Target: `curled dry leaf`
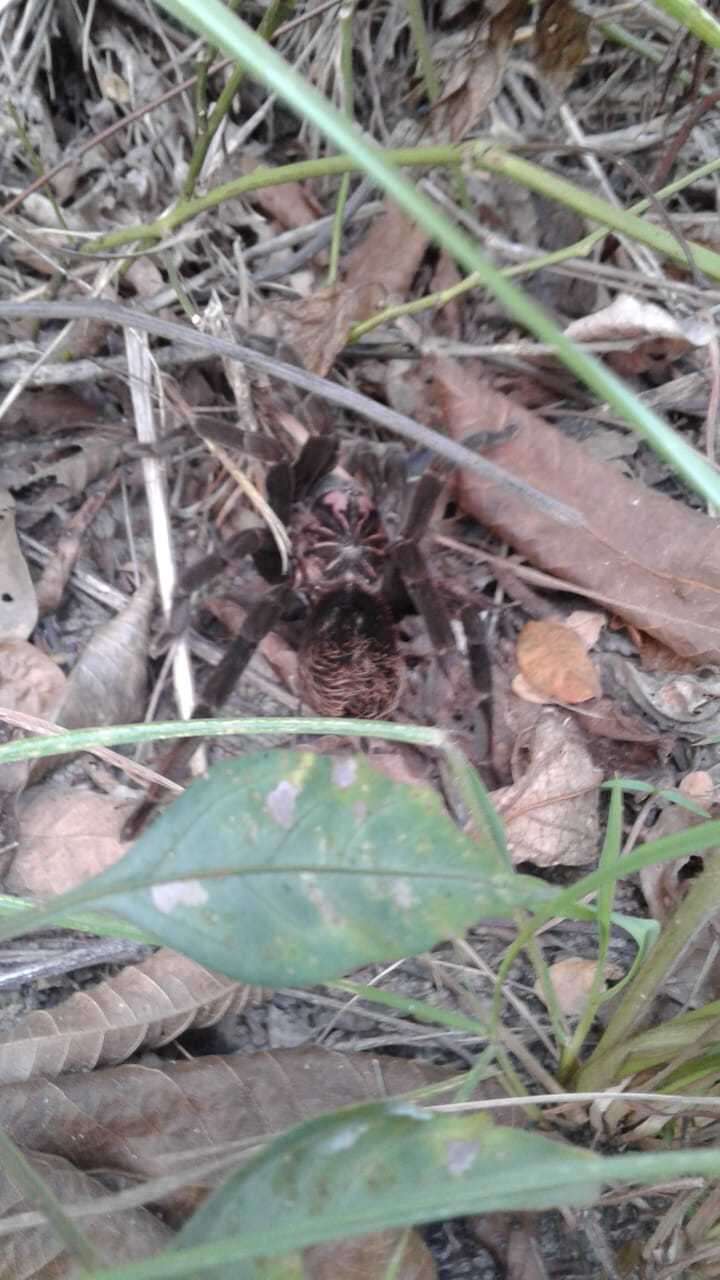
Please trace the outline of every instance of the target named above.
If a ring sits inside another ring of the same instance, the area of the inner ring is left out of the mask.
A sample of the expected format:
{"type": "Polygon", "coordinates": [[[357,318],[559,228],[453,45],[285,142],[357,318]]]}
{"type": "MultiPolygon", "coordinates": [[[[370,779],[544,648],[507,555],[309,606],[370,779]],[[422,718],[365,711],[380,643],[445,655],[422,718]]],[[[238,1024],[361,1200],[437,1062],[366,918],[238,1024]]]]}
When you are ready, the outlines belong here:
{"type": "MultiPolygon", "coordinates": [[[[98,1213],[83,1218],[80,1229],[108,1265],[124,1261],[141,1261],[169,1246],[172,1240],[172,1231],[149,1211],[141,1207],[110,1213],[98,1213]]],[[[77,1258],[70,1258],[52,1225],[42,1225],[4,1237],[0,1249],[0,1280],[77,1280],[80,1273],[77,1258]]],[[[108,1195],[107,1187],[96,1178],[77,1169],[67,1159],[53,1155],[25,1153],[25,1158],[66,1209],[75,1204],[92,1202],[108,1195]]],[[[0,1218],[35,1210],[38,1205],[27,1198],[6,1170],[0,1170],[0,1218]]]]}
{"type": "Polygon", "coordinates": [[[118,860],[128,846],[120,840],[121,829],[132,807],[129,803],[117,804],[110,796],[79,788],[69,790],[43,786],[31,790],[21,803],[19,813],[19,838],[17,851],[4,883],[10,893],[43,897],[66,891],[87,880],[118,860]]]}
{"type": "Polygon", "coordinates": [[[621,691],[630,698],[635,705],[663,728],[688,737],[708,736],[720,731],[720,674],[712,668],[697,674],[688,672],[660,675],[640,670],[635,663],[618,654],[602,654],[601,662],[604,678],[612,691],[621,691]]]}
{"type": "MultiPolygon", "coordinates": [[[[25,639],[0,641],[0,707],[10,710],[20,711],[52,721],[56,720],[66,686],[66,677],[53,660],[25,639]]],[[[30,762],[18,761],[0,767],[0,793],[20,792],[26,784],[30,771],[30,762]]],[[[23,735],[0,722],[0,740],[7,741],[23,735]]],[[[3,838],[7,842],[7,831],[3,838]]]]}
{"type": "Polygon", "coordinates": [[[0,1035],[0,1085],[23,1081],[39,1074],[50,1079],[64,1072],[85,1070],[121,1063],[142,1047],[149,1050],[168,1043],[188,1029],[213,1026],[229,1013],[243,1008],[248,988],[212,972],[179,954],[164,948],[139,965],[130,965],[98,986],[78,992],[51,1010],[35,1010],[22,1017],[7,1034],[0,1035]]]}
{"type": "MultiPolygon", "coordinates": [[[[597,965],[596,961],[578,957],[566,957],[549,966],[549,977],[561,1012],[569,1017],[580,1017],[584,1010],[594,982],[597,965]]],[[[624,975],[618,965],[608,964],[605,967],[605,979],[602,990],[607,990],[607,981],[617,981],[624,975]]],[[[542,984],[537,982],[534,989],[540,999],[544,1000],[542,984]]]]}
{"type": "Polygon", "coordinates": [[[680,654],[699,662],[720,663],[720,541],[717,521],[625,478],[613,467],[594,460],[583,447],[472,374],[470,370],[448,359],[433,358],[434,398],[446,430],[456,440],[477,431],[477,423],[490,423],[499,434],[498,444],[485,449],[491,460],[577,511],[581,524],[571,526],[476,473],[460,472],[456,486],[460,505],[538,566],[590,594],[600,603],[680,654]],[[512,435],[501,438],[510,426],[512,435]]]}
{"type": "MultiPolygon", "coordinates": [[[[81,1168],[110,1170],[145,1179],[176,1173],[179,1188],[162,1199],[162,1210],[176,1224],[185,1219],[227,1168],[235,1168],[258,1143],[302,1121],[346,1105],[401,1094],[450,1077],[452,1072],[410,1060],[323,1050],[283,1050],[245,1055],[209,1056],[160,1068],[125,1066],[85,1073],[75,1072],[52,1081],[39,1078],[28,1083],[6,1085],[0,1092],[0,1121],[14,1141],[28,1150],[70,1156],[81,1168]]],[[[504,1109],[501,1123],[519,1123],[519,1114],[512,1119],[504,1109]]]]}
{"type": "Polygon", "coordinates": [[[558,622],[543,620],[528,622],[519,634],[517,645],[517,657],[520,670],[532,689],[546,698],[570,704],[585,702],[600,695],[601,689],[599,678],[582,640],[575,629],[558,622]]]}
{"type": "Polygon", "coordinates": [[[669,363],[690,349],[708,345],[714,335],[713,325],[697,318],[677,319],[662,307],[627,294],[619,294],[609,306],[573,321],[565,331],[567,336],[580,343],[627,340],[633,343],[632,351],[609,352],[604,358],[621,374],[629,377],[657,366],[660,362],[669,363]]]}
{"type": "MultiPolygon", "coordinates": [[[[715,955],[720,909],[719,904],[717,909],[693,937],[665,982],[662,994],[673,999],[683,1006],[694,1008],[716,1000],[720,992],[720,960],[716,957],[709,966],[707,957],[715,955]]],[[[707,853],[649,865],[640,871],[640,884],[650,913],[664,928],[671,922],[679,904],[686,895],[694,877],[703,867],[707,853]]],[[[702,823],[703,818],[677,805],[667,805],[660,815],[651,832],[652,839],[673,835],[702,823]]],[[[683,794],[705,807],[711,814],[714,786],[712,776],[702,771],[694,771],[681,780],[679,789],[683,794]]]]}
{"type": "Polygon", "coordinates": [[[38,610],[35,589],[24,557],[19,546],[15,525],[15,502],[8,490],[0,489],[0,640],[18,639],[24,640],[31,634],[37,622],[38,610]]]}
{"type": "Polygon", "coordinates": [[[572,718],[547,709],[539,719],[533,731],[528,750],[529,760],[524,775],[510,787],[495,792],[492,797],[500,815],[504,819],[509,849],[514,863],[531,862],[539,866],[584,865],[596,858],[599,838],[598,799],[602,773],[595,767],[572,718]]]}
{"type": "Polygon", "coordinates": [[[82,545],[83,536],[97,513],[103,505],[107,496],[107,491],[95,493],[84,502],[79,510],[72,515],[65,525],[48,561],[43,570],[36,589],[38,608],[41,615],[55,611],[63,599],[67,583],[74,568],[82,545]]]}
{"type": "Polygon", "coordinates": [[[32,483],[51,478],[77,498],[85,494],[88,486],[100,476],[106,475],[116,467],[122,455],[122,449],[113,438],[98,431],[92,438],[84,439],[75,446],[68,449],[62,456],[46,466],[39,467],[32,472],[32,483]]]}
{"type": "Polygon", "coordinates": [[[576,632],[582,641],[585,648],[589,650],[596,644],[607,620],[603,613],[592,610],[573,610],[564,620],[564,624],[576,632]]]}
{"type": "Polygon", "coordinates": [[[455,142],[476,125],[499,91],[508,54],[516,30],[524,18],[526,7],[522,0],[506,0],[502,3],[495,1],[484,8],[493,16],[478,29],[474,22],[461,36],[450,36],[434,48],[434,60],[439,67],[444,83],[441,97],[433,106],[433,131],[436,137],[445,133],[455,142]]]}
{"type": "MultiPolygon", "coordinates": [[[[97,629],[78,660],[69,677],[65,694],[57,716],[58,723],[68,729],[128,723],[141,718],[145,705],[148,641],[155,587],[153,580],[146,579],[125,607],[110,621],[97,629]]],[[[48,766],[53,767],[68,756],[49,758],[48,766]]],[[[37,778],[43,772],[42,768],[34,771],[33,776],[37,778]]]]}
{"type": "Polygon", "coordinates": [[[567,0],[541,0],[539,8],[535,37],[535,58],[538,71],[559,91],[567,88],[573,80],[576,71],[589,53],[589,39],[590,19],[567,0]]]}

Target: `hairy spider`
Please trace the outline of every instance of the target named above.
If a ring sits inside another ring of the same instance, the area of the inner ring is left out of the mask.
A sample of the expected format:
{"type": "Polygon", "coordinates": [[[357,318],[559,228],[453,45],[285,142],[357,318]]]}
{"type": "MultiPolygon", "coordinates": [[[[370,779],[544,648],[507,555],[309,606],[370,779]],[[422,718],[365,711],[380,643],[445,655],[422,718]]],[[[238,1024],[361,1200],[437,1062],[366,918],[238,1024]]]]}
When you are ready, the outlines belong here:
{"type": "MultiPolygon", "coordinates": [[[[312,435],[293,462],[285,459],[270,466],[265,483],[270,504],[291,535],[291,561],[285,572],[273,538],[266,526],[241,531],[219,551],[194,565],[180,581],[179,596],[186,597],[236,559],[249,555],[270,587],[247,614],[240,629],[206,683],[194,714],[198,719],[212,716],[227,700],[261,641],[283,618],[300,611],[302,618],[298,658],[302,698],[317,714],[369,719],[389,717],[401,697],[404,666],[396,638],[396,599],[410,600],[425,622],[435,658],[442,662],[456,644],[446,607],[428,572],[419,542],[426,531],[444,482],[446,467],[433,463],[416,483],[400,533],[391,537],[369,492],[353,475],[336,470],[339,450],[336,440],[312,435]]],[[[196,738],[176,742],[159,769],[169,777],[179,777],[196,747],[196,738]]],[[[130,820],[124,835],[134,837],[154,810],[159,795],[153,788],[130,820]]],[[[355,459],[370,473],[369,457],[358,452],[355,459]]],[[[221,428],[217,436],[224,444],[228,437],[221,428]]]]}
{"type": "Polygon", "coordinates": [[[261,640],[293,606],[305,606],[298,657],[302,699],[318,714],[372,719],[387,717],[397,705],[402,689],[403,663],[397,646],[393,603],[402,585],[426,623],[434,649],[441,659],[454,643],[448,615],[427,571],[418,543],[427,526],[444,481],[438,468],[428,470],[416,484],[407,516],[398,537],[390,537],[374,502],[356,477],[337,472],[338,444],[327,437],[310,437],[295,462],[279,461],[267,473],[267,495],[273,509],[291,533],[292,561],[286,574],[271,535],[265,528],[248,530],[231,539],[220,555],[208,557],[185,576],[180,587],[187,591],[237,556],[251,554],[259,573],[273,586],[247,614],[244,624],[210,678],[203,693],[203,714],[211,713],[226,700],[261,640]]]}

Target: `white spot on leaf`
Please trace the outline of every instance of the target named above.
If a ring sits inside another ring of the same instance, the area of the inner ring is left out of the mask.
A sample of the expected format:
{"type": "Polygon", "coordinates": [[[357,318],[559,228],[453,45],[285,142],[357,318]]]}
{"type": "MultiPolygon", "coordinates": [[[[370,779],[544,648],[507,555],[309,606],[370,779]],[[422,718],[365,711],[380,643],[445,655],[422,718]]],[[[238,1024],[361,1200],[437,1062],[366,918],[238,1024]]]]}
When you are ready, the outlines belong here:
{"type": "Polygon", "coordinates": [[[339,787],[344,789],[350,786],[355,782],[357,774],[357,765],[356,760],[349,756],[344,758],[338,759],[333,761],[331,776],[334,783],[339,787]]]}
{"type": "Polygon", "coordinates": [[[353,1123],[345,1126],[321,1144],[321,1148],[324,1153],[331,1154],[350,1149],[368,1129],[367,1123],[353,1123]]]}
{"type": "Polygon", "coordinates": [[[415,905],[415,896],[413,892],[411,884],[406,880],[396,880],[392,882],[391,891],[391,899],[400,910],[407,911],[415,905]]]}
{"type": "Polygon", "coordinates": [[[208,900],[208,892],[198,880],[193,879],[158,884],[151,887],[151,898],[156,909],[164,914],[171,914],[177,906],[203,906],[208,900]]]}
{"type": "Polygon", "coordinates": [[[447,1164],[448,1172],[453,1176],[461,1176],[471,1169],[480,1152],[480,1144],[472,1141],[453,1140],[447,1143],[447,1164]]]}
{"type": "Polygon", "coordinates": [[[284,779],[270,792],[265,807],[271,818],[284,828],[290,830],[295,820],[295,809],[297,797],[300,793],[300,788],[297,784],[284,779]]]}

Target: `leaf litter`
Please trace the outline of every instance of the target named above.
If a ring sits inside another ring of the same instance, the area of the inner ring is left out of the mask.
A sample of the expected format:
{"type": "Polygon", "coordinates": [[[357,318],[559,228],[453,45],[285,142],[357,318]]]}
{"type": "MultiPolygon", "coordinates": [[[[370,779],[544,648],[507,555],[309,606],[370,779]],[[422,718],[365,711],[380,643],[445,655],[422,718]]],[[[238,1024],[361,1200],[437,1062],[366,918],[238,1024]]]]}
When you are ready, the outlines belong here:
{"type": "MultiPolygon", "coordinates": [[[[347,381],[459,439],[480,431],[487,456],[576,510],[581,523],[569,528],[465,472],[455,477],[427,545],[433,576],[448,589],[462,649],[483,670],[481,694],[450,663],[438,674],[419,619],[406,615],[400,633],[410,678],[399,716],[455,726],[470,758],[484,771],[514,858],[556,873],[597,859],[603,816],[599,782],[623,769],[661,785],[679,782],[678,752],[702,767],[710,809],[716,792],[717,752],[697,739],[717,733],[717,523],[694,507],[663,463],[621,433],[551,360],[529,354],[489,299],[461,293],[456,270],[394,206],[368,206],[369,191],[344,226],[338,280],[325,282],[335,188],[308,180],[255,192],[189,224],[166,254],[139,253],[126,264],[122,291],[162,313],[202,315],[214,291],[224,312],[253,332],[278,334],[306,367],[347,381]],[[438,289],[438,309],[397,317],[348,348],[352,326],[438,289]],[[580,639],[571,629],[578,602],[604,610],[608,625],[580,639]],[[475,654],[466,609],[491,614],[484,659],[475,654]],[[286,276],[306,244],[313,252],[286,276]]],[[[148,677],[158,680],[152,710],[173,715],[152,632],[158,603],[144,570],[154,551],[130,431],[125,361],[106,322],[77,322],[36,374],[30,369],[50,335],[21,324],[4,332],[0,385],[20,394],[5,407],[0,532],[0,704],[67,726],[143,718],[148,677]],[[40,546],[47,568],[34,587],[23,554],[40,546]],[[131,599],[109,619],[105,603],[131,599]]],[[[131,6],[105,5],[82,30],[70,14],[69,61],[49,97],[45,77],[59,48],[53,28],[43,69],[39,44],[25,39],[30,0],[0,13],[0,30],[23,125],[44,169],[61,165],[52,185],[21,200],[6,215],[11,282],[29,291],[59,280],[63,296],[119,297],[117,283],[57,234],[62,222],[82,236],[157,217],[175,201],[195,130],[190,96],[157,97],[173,87],[166,55],[194,72],[193,45],[180,30],[131,6]],[[134,103],[149,104],[127,136],[123,116],[134,103]]],[[[418,85],[404,9],[390,7],[377,42],[372,7],[354,16],[362,125],[410,145],[495,130],[557,146],[579,186],[622,171],[605,161],[629,148],[664,161],[668,127],[683,110],[656,81],[639,79],[635,53],[616,51],[568,0],[542,0],[533,34],[513,0],[472,21],[463,5],[447,6],[430,33],[439,97],[417,114],[418,85]]],[[[631,246],[608,237],[597,256],[545,264],[529,285],[562,313],[567,335],[594,347],[646,397],[664,397],[695,438],[713,393],[713,335],[704,307],[717,299],[686,274],[637,273],[631,246]]],[[[98,1081],[101,1108],[118,1095],[102,1071],[128,1053],[172,1053],[173,1038],[219,1012],[245,988],[165,949],[150,960],[58,1001],[53,1009],[29,1008],[1,1045],[10,1078],[37,1062],[66,1071],[81,1113],[98,1081]]],[[[199,449],[203,421],[214,416],[283,438],[291,411],[318,434],[336,432],[350,451],[358,428],[311,400],[302,405],[226,363],[231,397],[208,360],[173,343],[156,350],[162,431],[177,443],[168,477],[179,562],[203,558],[215,536],[238,534],[251,520],[220,468],[199,449]]],[[[133,797],[118,771],[92,772],[83,757],[62,762],[52,785],[30,787],[27,766],[3,766],[2,835],[9,854],[4,890],[40,897],[81,882],[121,856],[120,819],[133,797]]],[[[464,193],[436,171],[427,181],[435,196],[457,206],[504,265],[581,241],[587,227],[491,178],[463,173],[464,193]]],[[[259,166],[317,154],[317,142],[245,82],[203,174],[203,190],[259,166]],[[249,146],[243,130],[261,106],[249,146]]],[[[308,993],[276,994],[269,1006],[311,1039],[336,1021],[343,1044],[369,1047],[384,1035],[405,1056],[418,1028],[411,1020],[373,1021],[370,1004],[336,1002],[323,1022],[320,992],[306,1027],[308,993]]],[[[428,969],[403,965],[387,979],[390,989],[459,1008],[491,993],[465,971],[460,996],[441,968],[451,952],[438,946],[428,969]]],[[[262,587],[244,566],[214,606],[210,636],[194,634],[195,652],[217,658],[219,637],[244,622],[243,608],[262,587]]],[[[265,667],[255,659],[237,705],[248,711],[297,708],[297,697],[273,702],[288,661],[265,667]]],[[[642,883],[650,913],[669,921],[684,891],[684,868],[667,866],[642,883]]],[[[75,1273],[46,1231],[23,1259],[13,1255],[8,1276],[75,1273]]],[[[305,1059],[303,1083],[322,1082],[322,1108],[348,1100],[335,1087],[353,1054],[305,1059]]],[[[433,759],[386,743],[384,769],[416,784],[441,781],[433,759]]],[[[10,205],[27,183],[27,159],[10,116],[0,115],[10,205]]],[[[333,91],[335,20],[319,15],[310,65],[316,81],[333,91]]],[[[273,1131],[295,1120],[282,1109],[288,1088],[265,1057],[257,1069],[273,1131]]],[[[135,1207],[122,1234],[148,1253],[167,1238],[157,1219],[135,1207]]],[[[271,1024],[248,1002],[233,1027],[246,1048],[263,1047],[271,1024]]],[[[693,990],[697,951],[667,998],[696,1001],[717,995],[715,971],[693,990]]],[[[153,1089],[144,1066],[123,1086],[130,1118],[139,1097],[152,1113],[153,1089]]],[[[469,1060],[464,1042],[437,1034],[432,1051],[448,1063],[469,1060]]],[[[38,1156],[48,1181],[90,1178],[48,1154],[38,1156]]],[[[172,1116],[162,1105],[156,1115],[158,1151],[172,1163],[172,1116]]],[[[199,1058],[202,1086],[215,1099],[226,1064],[199,1058]]],[[[688,165],[706,157],[712,138],[696,128],[684,138],[688,165]]],[[[291,61],[308,46],[308,13],[282,44],[291,61]]],[[[663,810],[653,836],[695,820],[672,806],[663,810]]],[[[371,486],[398,519],[389,468],[371,486]]],[[[700,210],[691,196],[676,217],[691,239],[700,210]]],[[[293,653],[291,629],[263,640],[263,651],[293,653]]],[[[293,819],[285,792],[272,803],[285,832],[293,819]]],[[[387,1252],[360,1261],[358,1280],[384,1266],[387,1252]]],[[[76,1190],[79,1200],[106,1193],[89,1180],[76,1190]]],[[[474,946],[491,947],[492,929],[468,934],[474,946]]],[[[585,977],[594,972],[594,958],[570,956],[585,977]]],[[[74,1156],[86,1133],[68,1118],[74,1156]]],[[[2,1213],[27,1207],[12,1187],[2,1213]]],[[[622,15],[645,38],[648,16],[622,15]]],[[[434,1265],[421,1248],[418,1275],[431,1275],[434,1265]]],[[[97,1245],[115,1257],[119,1234],[97,1245]]],[[[411,484],[428,459],[411,459],[411,484]]],[[[122,1220],[100,1215],[97,1232],[122,1220]]],[[[661,24],[652,38],[670,52],[661,24]]]]}

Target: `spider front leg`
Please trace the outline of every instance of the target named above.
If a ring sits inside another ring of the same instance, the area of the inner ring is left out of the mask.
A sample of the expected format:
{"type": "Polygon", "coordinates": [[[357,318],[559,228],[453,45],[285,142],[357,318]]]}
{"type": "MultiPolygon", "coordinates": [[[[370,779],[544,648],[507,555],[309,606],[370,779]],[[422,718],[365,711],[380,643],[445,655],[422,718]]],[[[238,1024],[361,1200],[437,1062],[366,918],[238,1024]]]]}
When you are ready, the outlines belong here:
{"type": "MultiPolygon", "coordinates": [[[[205,684],[199,701],[193,712],[193,719],[205,719],[214,716],[226,702],[260,644],[288,609],[293,593],[288,582],[272,588],[249,611],[240,630],[205,684]]],[[[157,770],[170,780],[179,781],[185,774],[187,767],[201,740],[196,736],[175,741],[157,770]]],[[[127,839],[135,838],[153,815],[163,795],[163,788],[153,785],[145,798],[127,821],[123,835],[127,839]]]]}
{"type": "Polygon", "coordinates": [[[444,487],[449,467],[436,463],[421,476],[417,483],[403,528],[391,551],[388,575],[399,574],[401,581],[427,628],[434,649],[442,666],[448,653],[455,649],[455,641],[448,613],[441,595],[436,589],[419,542],[428,529],[434,513],[437,501],[444,487]]]}

